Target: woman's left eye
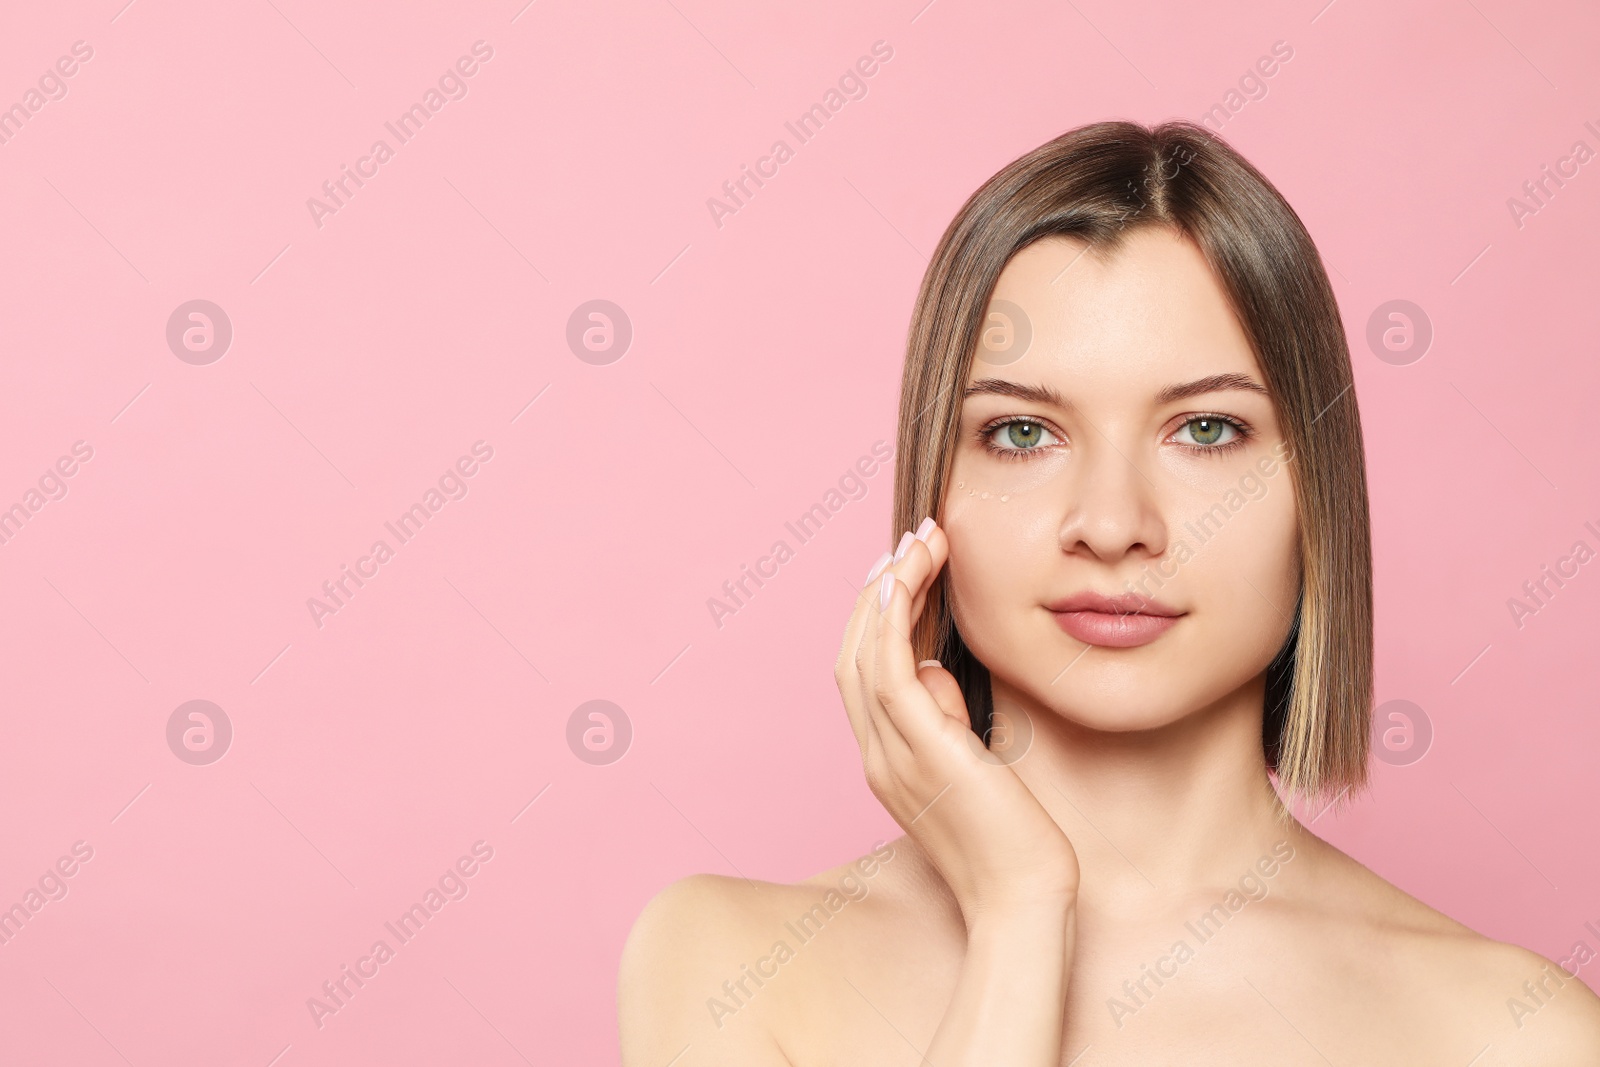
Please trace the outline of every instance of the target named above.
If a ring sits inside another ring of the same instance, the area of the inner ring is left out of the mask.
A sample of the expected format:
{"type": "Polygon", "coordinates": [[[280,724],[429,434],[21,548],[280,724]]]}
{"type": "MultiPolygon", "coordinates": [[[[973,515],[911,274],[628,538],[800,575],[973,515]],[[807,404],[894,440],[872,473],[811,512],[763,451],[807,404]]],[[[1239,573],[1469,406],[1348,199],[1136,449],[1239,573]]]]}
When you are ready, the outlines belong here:
{"type": "Polygon", "coordinates": [[[1184,423],[1177,432],[1180,435],[1187,431],[1191,440],[1185,442],[1180,442],[1202,450],[1208,450],[1238,442],[1243,435],[1241,426],[1236,422],[1216,416],[1207,415],[1193,417],[1184,423]]]}

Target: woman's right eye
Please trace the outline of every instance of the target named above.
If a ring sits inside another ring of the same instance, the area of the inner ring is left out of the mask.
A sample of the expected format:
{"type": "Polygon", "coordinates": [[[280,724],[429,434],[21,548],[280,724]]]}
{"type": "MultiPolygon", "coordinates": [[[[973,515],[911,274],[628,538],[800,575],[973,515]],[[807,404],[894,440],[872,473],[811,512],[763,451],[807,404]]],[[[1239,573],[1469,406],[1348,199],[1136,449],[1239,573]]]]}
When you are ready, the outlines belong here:
{"type": "Polygon", "coordinates": [[[1026,419],[1013,419],[994,426],[984,432],[984,443],[991,453],[1013,456],[1022,453],[1039,450],[1046,445],[1060,443],[1054,434],[1040,422],[1026,419]]]}

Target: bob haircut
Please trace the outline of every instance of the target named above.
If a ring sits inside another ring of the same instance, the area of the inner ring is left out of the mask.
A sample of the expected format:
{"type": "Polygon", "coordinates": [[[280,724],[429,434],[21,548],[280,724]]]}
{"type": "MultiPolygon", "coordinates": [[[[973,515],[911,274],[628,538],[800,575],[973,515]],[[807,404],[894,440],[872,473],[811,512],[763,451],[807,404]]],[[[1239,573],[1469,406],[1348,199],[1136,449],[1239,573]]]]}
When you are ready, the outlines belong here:
{"type": "MultiPolygon", "coordinates": [[[[899,405],[892,538],[928,514],[937,520],[951,468],[966,380],[998,277],[1013,254],[1044,237],[1065,234],[1103,256],[1118,250],[1125,235],[1144,227],[1168,227],[1195,243],[1220,283],[1265,375],[1290,453],[1300,532],[1301,588],[1291,633],[1267,669],[1262,738],[1266,766],[1276,777],[1285,800],[1339,798],[1366,785],[1371,712],[1373,635],[1369,513],[1362,437],[1346,338],[1335,298],[1316,248],[1296,213],[1262,174],[1210,130],[1188,121],[1172,121],[1153,127],[1115,120],[1069,131],[1008,164],[971,195],[943,234],[921,284],[910,323],[899,405]]],[[[911,639],[917,657],[939,659],[959,682],[974,730],[988,745],[994,712],[989,673],[966,646],[949,610],[945,570],[931,589],[911,639]]]]}

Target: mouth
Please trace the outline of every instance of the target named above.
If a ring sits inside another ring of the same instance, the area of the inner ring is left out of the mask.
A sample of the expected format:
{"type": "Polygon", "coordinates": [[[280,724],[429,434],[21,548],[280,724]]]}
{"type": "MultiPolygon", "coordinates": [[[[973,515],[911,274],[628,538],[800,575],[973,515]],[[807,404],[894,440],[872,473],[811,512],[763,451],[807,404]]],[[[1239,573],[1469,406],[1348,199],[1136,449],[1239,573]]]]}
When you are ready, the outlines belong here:
{"type": "Polygon", "coordinates": [[[1063,631],[1086,644],[1114,648],[1137,647],[1153,641],[1171,628],[1184,613],[1152,599],[1132,594],[1122,594],[1110,597],[1090,592],[1085,592],[1045,605],[1063,631]]]}

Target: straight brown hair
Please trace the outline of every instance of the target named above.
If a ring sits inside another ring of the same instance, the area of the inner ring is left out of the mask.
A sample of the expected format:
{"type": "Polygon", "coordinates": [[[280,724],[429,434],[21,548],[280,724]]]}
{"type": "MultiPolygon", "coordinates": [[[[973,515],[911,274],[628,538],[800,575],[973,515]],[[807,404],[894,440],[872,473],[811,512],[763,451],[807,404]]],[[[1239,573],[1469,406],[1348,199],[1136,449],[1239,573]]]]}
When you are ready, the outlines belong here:
{"type": "MultiPolygon", "coordinates": [[[[1213,132],[1189,121],[1172,121],[1152,127],[1110,120],[1073,129],[1008,164],[971,195],[942,236],[921,284],[910,323],[900,398],[891,542],[927,514],[939,518],[961,414],[963,389],[998,276],[1013,255],[1038,239],[1058,234],[1082,240],[1091,251],[1108,255],[1135,229],[1164,225],[1192,240],[1216,274],[1263,370],[1292,457],[1303,577],[1292,631],[1267,670],[1262,739],[1267,768],[1276,774],[1284,800],[1340,798],[1366,786],[1372,691],[1372,603],[1370,532],[1363,445],[1345,331],[1320,256],[1297,214],[1262,174],[1213,132]]],[[[988,669],[972,655],[954,624],[945,595],[945,570],[931,590],[911,640],[918,659],[938,658],[959,680],[974,732],[988,742],[993,709],[988,669]]]]}

